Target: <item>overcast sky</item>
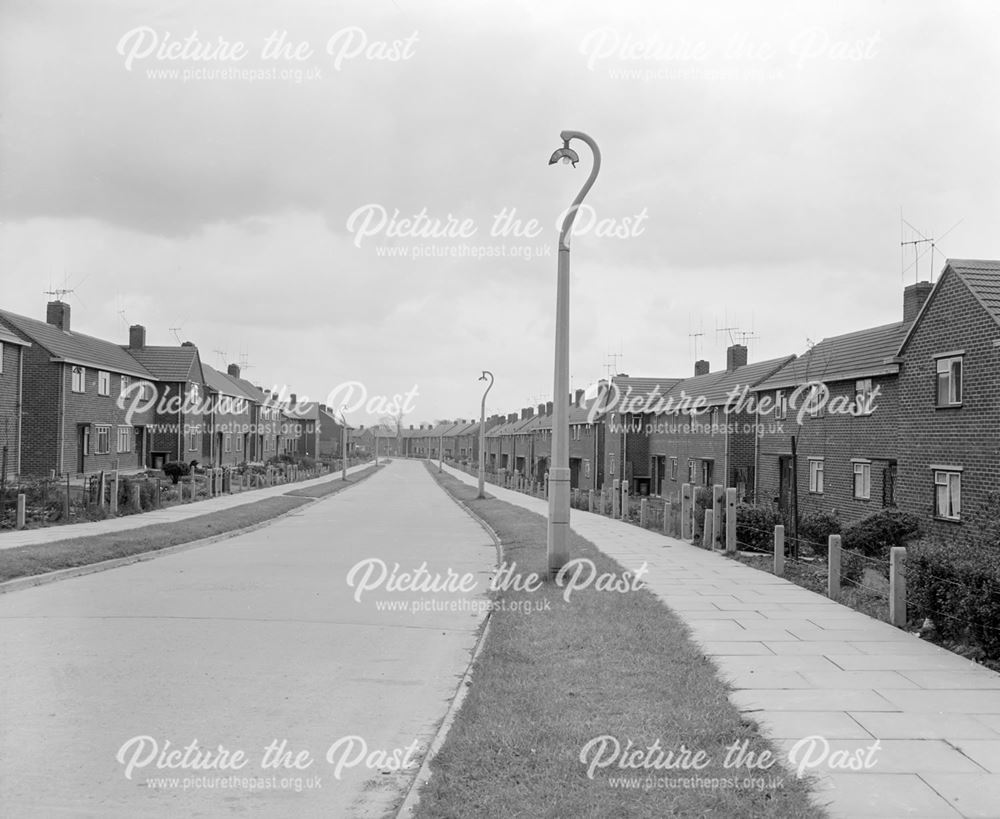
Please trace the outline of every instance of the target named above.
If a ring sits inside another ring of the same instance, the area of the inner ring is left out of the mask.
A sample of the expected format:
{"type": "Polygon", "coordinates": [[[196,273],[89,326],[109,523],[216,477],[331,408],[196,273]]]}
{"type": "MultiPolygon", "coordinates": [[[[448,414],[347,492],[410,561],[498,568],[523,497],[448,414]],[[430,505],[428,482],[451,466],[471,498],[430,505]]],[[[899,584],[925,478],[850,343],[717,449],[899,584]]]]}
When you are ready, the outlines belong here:
{"type": "Polygon", "coordinates": [[[622,352],[617,370],[645,376],[688,376],[698,356],[724,366],[729,326],[753,332],[752,360],[802,352],[820,338],[901,319],[902,285],[938,274],[944,257],[1000,258],[1000,94],[1000,5],[986,2],[613,2],[273,2],[74,2],[7,0],[0,6],[0,305],[43,318],[47,289],[68,287],[74,329],[126,342],[128,324],[143,323],[153,345],[191,339],[213,367],[245,357],[250,380],[322,400],[341,383],[360,381],[371,397],[416,391],[409,423],[478,414],[483,367],[497,375],[488,410],[507,412],[551,398],[557,220],[589,173],[591,156],[578,142],[579,167],[546,166],[562,129],[585,130],[601,144],[603,167],[573,240],[571,362],[573,386],[584,386],[607,373],[608,352],[622,352]],[[427,239],[390,226],[421,213],[449,235],[427,239]],[[901,224],[901,215],[924,236],[940,237],[932,272],[929,245],[899,246],[921,236],[901,224]]]}

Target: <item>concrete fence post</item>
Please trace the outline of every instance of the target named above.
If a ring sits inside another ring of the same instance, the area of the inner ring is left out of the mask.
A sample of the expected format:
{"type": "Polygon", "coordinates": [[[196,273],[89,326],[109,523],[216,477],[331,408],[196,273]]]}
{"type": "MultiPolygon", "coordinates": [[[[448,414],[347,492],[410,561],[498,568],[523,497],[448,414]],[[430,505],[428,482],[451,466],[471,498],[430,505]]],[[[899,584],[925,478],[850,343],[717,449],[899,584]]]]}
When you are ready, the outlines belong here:
{"type": "Polygon", "coordinates": [[[621,481],[617,478],[613,480],[611,506],[611,517],[615,519],[620,518],[621,486],[621,481]]]}
{"type": "Polygon", "coordinates": [[[595,504],[595,493],[593,489],[588,489],[588,511],[592,513],[594,512],[595,504]]]}
{"type": "Polygon", "coordinates": [[[904,627],[907,621],[905,569],[906,547],[892,547],[890,551],[890,579],[889,602],[889,614],[891,624],[898,627],[904,627]]]}
{"type": "Polygon", "coordinates": [[[664,535],[672,536],[671,521],[672,500],[669,496],[663,497],[663,513],[662,530],[664,535]]]}
{"type": "Polygon", "coordinates": [[[189,477],[189,486],[190,500],[194,501],[196,498],[196,484],[195,475],[191,474],[189,477]]]}
{"type": "Polygon", "coordinates": [[[98,505],[102,509],[106,506],[106,476],[103,470],[100,474],[98,483],[99,497],[98,505]]]}
{"type": "Polygon", "coordinates": [[[714,536],[713,548],[717,548],[722,549],[724,536],[723,526],[725,499],[725,489],[723,485],[715,484],[712,489],[713,530],[714,536]]]}
{"type": "Polygon", "coordinates": [[[704,515],[703,530],[701,544],[702,547],[709,550],[713,550],[714,536],[714,512],[710,509],[704,509],[704,515]]]}
{"type": "Polygon", "coordinates": [[[648,519],[648,498],[643,497],[640,502],[640,527],[645,528],[647,527],[648,519]]]}
{"type": "Polygon", "coordinates": [[[692,515],[691,511],[692,505],[692,487],[690,483],[684,483],[682,486],[681,499],[681,538],[689,541],[692,537],[692,515]]]}
{"type": "Polygon", "coordinates": [[[116,469],[112,480],[110,500],[110,508],[109,510],[111,515],[117,515],[118,511],[119,485],[119,474],[116,469]]]}
{"type": "Polygon", "coordinates": [[[733,488],[727,488],[725,492],[726,509],[725,514],[726,541],[725,546],[727,553],[733,554],[737,551],[736,522],[737,489],[733,488]]]}
{"type": "Polygon", "coordinates": [[[156,478],[155,483],[154,508],[160,508],[161,504],[161,482],[160,478],[156,478]]]}
{"type": "Polygon", "coordinates": [[[26,506],[26,496],[22,493],[17,494],[16,517],[16,529],[20,530],[25,527],[26,506]]]}
{"type": "Polygon", "coordinates": [[[137,483],[132,486],[132,505],[135,512],[142,512],[141,499],[141,493],[139,484],[137,483]]]}
{"type": "Polygon", "coordinates": [[[627,520],[630,516],[629,493],[629,481],[623,480],[621,486],[621,502],[620,507],[622,520],[627,520]]]}
{"type": "Polygon", "coordinates": [[[775,576],[783,576],[784,568],[784,559],[785,555],[784,550],[784,526],[779,524],[775,526],[774,537],[773,569],[775,576]]]}
{"type": "Polygon", "coordinates": [[[829,536],[828,545],[828,597],[833,600],[840,600],[841,572],[841,536],[835,534],[829,536]]]}

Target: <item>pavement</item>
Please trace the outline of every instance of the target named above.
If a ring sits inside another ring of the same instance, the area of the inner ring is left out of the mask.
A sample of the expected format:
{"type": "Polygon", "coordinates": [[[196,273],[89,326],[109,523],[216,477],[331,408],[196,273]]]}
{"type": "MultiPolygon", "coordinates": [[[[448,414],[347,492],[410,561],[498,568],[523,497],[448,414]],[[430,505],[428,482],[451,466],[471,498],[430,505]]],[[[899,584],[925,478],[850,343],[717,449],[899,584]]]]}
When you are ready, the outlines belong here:
{"type": "MultiPolygon", "coordinates": [[[[96,521],[19,530],[6,530],[0,533],[0,550],[102,534],[117,533],[154,524],[173,522],[257,502],[264,499],[283,495],[293,490],[319,485],[340,478],[341,471],[337,470],[317,478],[256,489],[249,489],[194,502],[178,504],[142,513],[96,521]]],[[[369,462],[348,468],[348,475],[370,468],[374,463],[369,462]]]]}
{"type": "MultiPolygon", "coordinates": [[[[610,518],[573,509],[570,528],[631,571],[647,563],[646,586],[688,626],[692,636],[731,687],[730,700],[776,744],[789,764],[807,762],[816,779],[813,797],[835,817],[899,817],[993,819],[1000,817],[1000,675],[896,628],[780,578],[675,539],[610,518]],[[873,760],[872,767],[855,771],[838,767],[850,761],[873,760]]],[[[496,498],[546,516],[548,502],[489,484],[487,491],[496,498]]],[[[446,466],[455,478],[474,486],[477,478],[446,466]]]]}
{"type": "MultiPolygon", "coordinates": [[[[431,597],[419,591],[391,591],[387,582],[356,596],[361,574],[349,585],[350,572],[360,561],[377,560],[412,571],[425,561],[430,573],[469,573],[485,580],[497,565],[492,537],[436,485],[421,463],[396,460],[366,480],[244,535],[120,568],[0,595],[0,804],[4,815],[23,817],[84,816],[106,817],[247,816],[346,817],[382,816],[401,802],[468,666],[485,618],[482,592],[433,593],[434,602],[452,607],[416,613],[413,607],[431,597]]],[[[211,501],[197,504],[199,513],[207,511],[211,501]]]]}

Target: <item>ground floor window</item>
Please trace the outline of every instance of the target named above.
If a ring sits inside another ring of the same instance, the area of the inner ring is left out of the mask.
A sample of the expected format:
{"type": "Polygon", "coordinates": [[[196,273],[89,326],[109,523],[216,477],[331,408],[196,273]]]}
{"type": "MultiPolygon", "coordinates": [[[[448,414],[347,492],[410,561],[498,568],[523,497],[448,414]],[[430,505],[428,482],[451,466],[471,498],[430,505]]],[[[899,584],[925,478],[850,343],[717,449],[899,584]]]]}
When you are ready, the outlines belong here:
{"type": "Polygon", "coordinates": [[[129,453],[132,449],[132,428],[128,426],[119,426],[117,430],[117,453],[129,453]]]}
{"type": "Polygon", "coordinates": [[[822,494],[824,491],[824,461],[819,458],[809,459],[809,490],[811,493],[822,494]]]}
{"type": "Polygon", "coordinates": [[[111,427],[106,425],[97,425],[94,427],[96,437],[95,450],[95,454],[106,454],[110,452],[110,433],[111,427]]]}
{"type": "Polygon", "coordinates": [[[193,432],[188,432],[188,450],[198,450],[198,437],[197,433],[193,432]]]}
{"type": "Polygon", "coordinates": [[[854,498],[867,500],[870,499],[871,482],[871,466],[870,462],[861,462],[857,461],[853,463],[854,483],[854,498]]]}
{"type": "Polygon", "coordinates": [[[959,521],[961,514],[961,471],[954,471],[936,470],[934,474],[935,494],[935,516],[949,520],[959,521]]]}

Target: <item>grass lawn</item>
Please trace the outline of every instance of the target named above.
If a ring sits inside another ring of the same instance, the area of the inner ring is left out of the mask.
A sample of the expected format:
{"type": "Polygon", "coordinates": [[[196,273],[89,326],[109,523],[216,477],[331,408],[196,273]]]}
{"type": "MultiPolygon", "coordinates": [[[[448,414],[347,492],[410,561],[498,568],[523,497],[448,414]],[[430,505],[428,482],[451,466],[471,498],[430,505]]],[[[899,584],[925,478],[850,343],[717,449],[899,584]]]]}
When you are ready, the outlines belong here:
{"type": "MultiPolygon", "coordinates": [[[[488,637],[474,667],[471,688],[439,754],[431,764],[432,777],[421,790],[416,817],[657,817],[817,817],[826,815],[810,803],[806,785],[776,764],[764,771],[723,765],[729,745],[745,741],[751,753],[773,750],[750,723],[744,723],[709,661],[687,637],[683,623],[648,591],[574,591],[567,603],[560,588],[547,582],[540,590],[498,592],[506,608],[493,610],[488,637]],[[703,751],[711,764],[700,770],[632,769],[614,763],[589,775],[580,753],[588,742],[602,736],[614,737],[622,749],[646,749],[658,741],[663,751],[703,751]],[[733,786],[753,778],[748,789],[733,786]]],[[[545,519],[496,499],[475,500],[475,489],[433,471],[443,486],[488,522],[501,537],[506,565],[516,564],[516,574],[545,573],[545,519]]],[[[571,555],[592,559],[599,573],[624,571],[589,542],[571,533],[571,555]]]]}
{"type": "Polygon", "coordinates": [[[338,478],[311,488],[301,489],[229,509],[168,523],[159,523],[111,534],[101,534],[62,540],[47,543],[0,550],[0,582],[139,554],[194,541],[261,523],[311,502],[311,498],[324,497],[351,486],[376,471],[372,469],[350,474],[346,483],[338,478]]]}

